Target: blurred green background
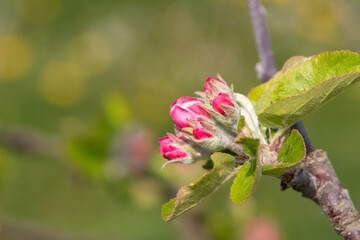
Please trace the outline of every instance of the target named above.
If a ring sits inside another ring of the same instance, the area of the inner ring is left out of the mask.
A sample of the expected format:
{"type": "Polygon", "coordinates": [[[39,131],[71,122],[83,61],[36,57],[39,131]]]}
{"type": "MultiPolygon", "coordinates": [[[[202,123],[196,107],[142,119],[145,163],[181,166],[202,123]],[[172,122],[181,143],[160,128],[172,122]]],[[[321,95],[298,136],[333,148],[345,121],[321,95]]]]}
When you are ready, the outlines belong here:
{"type": "MultiPolygon", "coordinates": [[[[166,161],[158,155],[158,138],[174,130],[169,114],[169,105],[181,96],[192,96],[193,92],[202,89],[206,78],[220,73],[228,83],[234,83],[236,92],[245,93],[258,84],[254,68],[258,58],[245,0],[76,0],[0,0],[0,238],[6,240],[47,240],[178,239],[228,239],[263,240],[338,239],[318,207],[292,190],[281,192],[279,180],[265,176],[253,197],[244,206],[233,206],[228,197],[229,185],[225,186],[204,203],[172,222],[166,223],[160,219],[160,205],[174,196],[178,187],[198,178],[203,171],[200,164],[188,166],[171,165],[161,172],[160,167],[166,161]],[[250,234],[264,234],[262,238],[251,238],[250,234]]],[[[278,68],[292,55],[313,55],[324,51],[347,49],[360,52],[360,2],[356,0],[343,1],[337,0],[264,0],[272,43],[278,68]]],[[[355,207],[360,208],[358,141],[360,130],[360,87],[355,86],[303,121],[315,146],[326,150],[344,187],[349,189],[355,207]]]]}

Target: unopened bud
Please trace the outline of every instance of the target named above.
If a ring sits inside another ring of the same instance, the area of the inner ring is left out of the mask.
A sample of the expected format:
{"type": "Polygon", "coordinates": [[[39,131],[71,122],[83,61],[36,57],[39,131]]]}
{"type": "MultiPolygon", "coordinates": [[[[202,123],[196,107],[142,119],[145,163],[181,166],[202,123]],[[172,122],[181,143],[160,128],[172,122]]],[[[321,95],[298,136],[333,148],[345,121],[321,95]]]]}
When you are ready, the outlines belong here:
{"type": "Polygon", "coordinates": [[[216,97],[215,98],[212,103],[213,109],[219,113],[224,116],[226,116],[228,115],[226,111],[227,108],[223,106],[227,106],[234,107],[234,104],[230,96],[226,94],[222,93],[221,93],[216,97]]]}
{"type": "Polygon", "coordinates": [[[171,105],[170,115],[174,123],[177,127],[177,128],[181,130],[184,128],[189,127],[193,127],[190,122],[194,122],[194,123],[198,122],[200,117],[209,118],[210,118],[210,116],[199,104],[203,103],[198,99],[190,97],[181,97],[171,105]]]}
{"type": "Polygon", "coordinates": [[[167,136],[159,139],[160,146],[159,150],[159,154],[164,156],[166,159],[171,160],[188,157],[187,156],[189,155],[182,147],[177,144],[168,136],[167,136]]]}
{"type": "Polygon", "coordinates": [[[216,95],[222,92],[229,92],[229,88],[226,83],[226,82],[218,78],[210,78],[212,77],[208,78],[207,77],[204,88],[205,93],[210,94],[214,94],[216,95]]]}
{"type": "Polygon", "coordinates": [[[202,125],[200,120],[196,125],[193,130],[193,134],[194,138],[200,140],[208,138],[213,138],[213,134],[212,136],[202,125]]]}

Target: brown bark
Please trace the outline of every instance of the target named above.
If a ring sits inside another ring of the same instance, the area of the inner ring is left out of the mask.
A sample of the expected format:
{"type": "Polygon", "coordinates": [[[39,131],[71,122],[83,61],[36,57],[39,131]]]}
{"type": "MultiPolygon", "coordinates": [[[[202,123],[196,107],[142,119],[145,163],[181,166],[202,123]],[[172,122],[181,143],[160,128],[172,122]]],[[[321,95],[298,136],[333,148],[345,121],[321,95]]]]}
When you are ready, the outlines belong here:
{"type": "Polygon", "coordinates": [[[291,187],[296,191],[301,192],[303,197],[311,199],[321,208],[323,213],[330,221],[334,231],[345,239],[350,240],[356,240],[360,239],[360,217],[351,200],[348,191],[342,187],[330,162],[325,152],[321,150],[316,150],[308,155],[302,164],[300,168],[286,172],[282,177],[282,189],[284,190],[291,187]]]}

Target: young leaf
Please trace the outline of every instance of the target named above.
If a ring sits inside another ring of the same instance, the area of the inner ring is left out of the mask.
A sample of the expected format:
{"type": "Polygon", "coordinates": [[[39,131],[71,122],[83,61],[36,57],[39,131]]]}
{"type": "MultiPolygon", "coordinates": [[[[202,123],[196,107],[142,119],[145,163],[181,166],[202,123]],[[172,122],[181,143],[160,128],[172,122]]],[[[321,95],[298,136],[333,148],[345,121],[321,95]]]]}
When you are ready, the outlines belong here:
{"type": "Polygon", "coordinates": [[[254,188],[254,185],[258,177],[260,177],[261,166],[258,159],[258,153],[259,139],[253,139],[245,138],[247,139],[242,138],[242,143],[245,148],[245,145],[251,154],[252,158],[243,165],[239,170],[231,188],[230,198],[234,204],[239,204],[243,203],[248,199],[254,188]]]}
{"type": "Polygon", "coordinates": [[[255,105],[259,100],[262,95],[266,91],[278,80],[281,75],[281,71],[278,71],[270,80],[266,82],[261,84],[254,88],[248,93],[248,97],[251,102],[255,105]]]}
{"type": "Polygon", "coordinates": [[[290,126],[316,110],[323,105],[350,86],[355,83],[360,75],[360,55],[349,51],[338,51],[336,52],[328,52],[320,54],[317,56],[305,61],[296,61],[295,67],[290,64],[285,68],[290,68],[284,73],[268,88],[266,89],[258,100],[255,107],[257,113],[261,124],[267,127],[284,128],[290,126]]]}
{"type": "Polygon", "coordinates": [[[279,153],[277,160],[279,164],[275,165],[269,165],[263,166],[263,174],[273,176],[281,176],[284,172],[297,166],[303,161],[306,155],[306,151],[304,141],[300,133],[296,130],[292,130],[290,135],[285,142],[279,153]]]}
{"type": "Polygon", "coordinates": [[[192,184],[181,187],[178,192],[175,198],[163,205],[161,214],[164,221],[170,221],[199,204],[203,200],[209,196],[214,192],[229,179],[236,174],[238,170],[235,166],[235,162],[234,158],[230,155],[218,152],[215,152],[211,157],[214,165],[213,169],[204,175],[198,180],[192,184]]]}
{"type": "Polygon", "coordinates": [[[281,74],[283,74],[289,70],[300,65],[306,61],[307,61],[314,57],[297,56],[293,56],[286,61],[281,70],[281,74]]]}
{"type": "Polygon", "coordinates": [[[265,91],[269,89],[285,72],[297,66],[310,59],[311,59],[311,57],[297,56],[293,56],[285,62],[285,63],[281,70],[276,73],[270,80],[254,88],[249,92],[248,97],[253,104],[256,104],[265,91]]]}
{"type": "Polygon", "coordinates": [[[251,157],[256,158],[258,149],[259,141],[258,139],[250,138],[243,137],[245,138],[241,138],[236,142],[241,144],[243,144],[242,145],[244,149],[245,153],[251,157]]]}

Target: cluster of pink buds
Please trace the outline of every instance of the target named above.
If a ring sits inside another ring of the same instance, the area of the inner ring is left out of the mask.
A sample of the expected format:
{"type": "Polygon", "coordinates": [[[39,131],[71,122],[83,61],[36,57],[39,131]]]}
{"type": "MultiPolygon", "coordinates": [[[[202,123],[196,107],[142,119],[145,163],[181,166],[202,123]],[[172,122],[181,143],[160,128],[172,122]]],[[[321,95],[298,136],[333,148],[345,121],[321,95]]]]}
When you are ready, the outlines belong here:
{"type": "Polygon", "coordinates": [[[170,115],[176,127],[175,134],[168,134],[168,136],[159,139],[160,147],[159,153],[165,157],[168,161],[165,165],[176,162],[190,164],[198,160],[207,159],[214,152],[228,150],[241,157],[246,157],[245,153],[240,145],[235,143],[235,139],[238,134],[237,126],[240,116],[244,116],[247,126],[251,133],[252,137],[263,138],[259,126],[255,112],[251,103],[245,96],[233,92],[233,88],[228,86],[226,82],[219,76],[216,78],[208,78],[205,83],[204,92],[195,92],[200,98],[186,97],[181,97],[170,106],[170,115]]]}

